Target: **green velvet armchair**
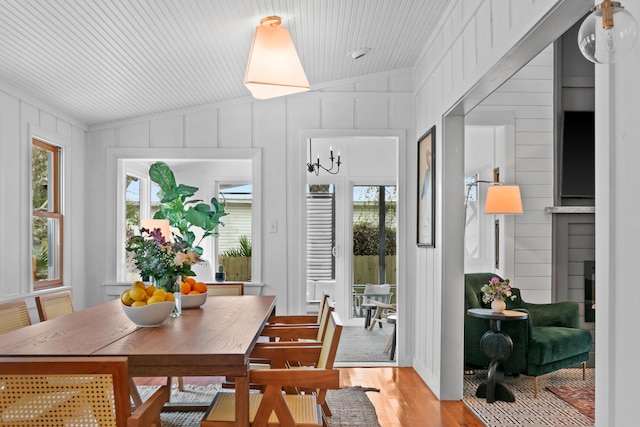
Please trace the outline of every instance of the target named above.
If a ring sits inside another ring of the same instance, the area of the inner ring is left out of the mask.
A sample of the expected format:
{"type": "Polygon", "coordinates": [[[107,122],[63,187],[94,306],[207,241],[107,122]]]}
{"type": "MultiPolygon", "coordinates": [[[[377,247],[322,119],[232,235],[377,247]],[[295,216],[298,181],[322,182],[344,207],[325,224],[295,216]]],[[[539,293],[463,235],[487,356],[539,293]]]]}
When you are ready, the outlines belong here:
{"type": "MultiPolygon", "coordinates": [[[[547,304],[536,304],[523,301],[519,289],[511,288],[516,300],[507,300],[507,310],[526,311],[529,315],[527,320],[519,321],[503,322],[501,329],[513,339],[513,353],[503,364],[505,375],[515,375],[522,374],[534,377],[534,395],[537,395],[537,377],[561,369],[581,363],[584,369],[592,343],[592,337],[590,331],[580,328],[578,303],[572,302],[562,302],[547,304]]],[[[464,332],[465,354],[465,363],[468,368],[487,368],[491,361],[481,352],[479,343],[483,334],[490,329],[489,321],[469,316],[466,312],[471,308],[490,308],[490,304],[482,303],[481,287],[495,277],[502,278],[492,273],[465,274],[465,328],[464,332]]]]}

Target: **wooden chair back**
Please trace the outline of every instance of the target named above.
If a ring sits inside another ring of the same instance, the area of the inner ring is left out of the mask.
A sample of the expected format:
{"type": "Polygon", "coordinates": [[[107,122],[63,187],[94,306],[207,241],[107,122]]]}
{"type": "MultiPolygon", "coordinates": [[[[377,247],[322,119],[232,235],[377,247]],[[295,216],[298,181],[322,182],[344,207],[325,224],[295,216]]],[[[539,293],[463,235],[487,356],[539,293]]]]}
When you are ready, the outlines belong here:
{"type": "Polygon", "coordinates": [[[0,378],[3,388],[0,398],[0,414],[3,426],[13,426],[30,427],[34,426],[97,425],[104,427],[160,426],[160,410],[169,397],[169,391],[166,386],[162,387],[141,407],[131,414],[130,394],[127,358],[123,357],[6,357],[0,359],[0,378]]]}
{"type": "Polygon", "coordinates": [[[40,321],[44,321],[72,313],[74,312],[74,310],[71,293],[70,291],[67,290],[49,294],[40,295],[35,298],[40,321]]]}
{"type": "Polygon", "coordinates": [[[244,295],[244,283],[207,283],[208,292],[208,296],[239,296],[244,295]]]}
{"type": "Polygon", "coordinates": [[[8,332],[27,326],[31,325],[31,321],[26,303],[23,299],[19,301],[14,301],[0,304],[0,334],[8,332]]]}

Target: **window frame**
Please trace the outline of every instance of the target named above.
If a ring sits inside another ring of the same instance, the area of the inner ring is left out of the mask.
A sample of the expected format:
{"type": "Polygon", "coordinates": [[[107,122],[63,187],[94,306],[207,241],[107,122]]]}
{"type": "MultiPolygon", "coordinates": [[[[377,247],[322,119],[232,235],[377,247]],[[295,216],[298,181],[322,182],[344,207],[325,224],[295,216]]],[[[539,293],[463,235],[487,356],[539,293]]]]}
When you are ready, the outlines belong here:
{"type": "MultiPolygon", "coordinates": [[[[64,240],[63,227],[64,217],[62,211],[62,197],[63,191],[62,170],[62,147],[34,136],[31,139],[32,143],[30,148],[36,147],[51,153],[53,157],[52,162],[53,169],[52,173],[53,189],[51,198],[53,203],[52,210],[47,211],[34,209],[33,202],[33,194],[31,194],[31,206],[32,216],[30,222],[30,242],[33,242],[33,218],[37,217],[57,220],[58,224],[58,235],[59,239],[58,248],[58,268],[59,274],[57,278],[53,279],[38,281],[35,280],[35,265],[32,263],[32,286],[34,291],[41,290],[63,286],[64,246],[64,240]]],[[[31,257],[33,260],[33,243],[30,244],[31,257]]],[[[31,156],[31,168],[33,168],[33,159],[31,156]]],[[[33,184],[31,177],[31,186],[33,184]]]]}

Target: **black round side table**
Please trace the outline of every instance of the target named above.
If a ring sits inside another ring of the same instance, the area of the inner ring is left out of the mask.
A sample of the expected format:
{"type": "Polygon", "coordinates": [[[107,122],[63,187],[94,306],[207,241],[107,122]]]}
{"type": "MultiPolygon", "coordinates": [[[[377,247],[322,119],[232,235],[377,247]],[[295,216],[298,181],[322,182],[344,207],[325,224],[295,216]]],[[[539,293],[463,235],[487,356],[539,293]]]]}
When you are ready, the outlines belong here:
{"type": "Polygon", "coordinates": [[[504,375],[502,364],[511,354],[513,349],[513,341],[505,332],[501,331],[501,322],[505,321],[524,320],[528,318],[528,314],[524,312],[506,310],[500,313],[494,312],[490,309],[474,308],[467,311],[470,316],[489,320],[491,330],[487,331],[482,337],[480,343],[481,350],[487,357],[491,359],[487,375],[487,380],[482,383],[478,388],[476,392],[476,397],[485,398],[489,404],[499,400],[509,402],[515,402],[515,397],[512,391],[502,382],[504,375]]]}

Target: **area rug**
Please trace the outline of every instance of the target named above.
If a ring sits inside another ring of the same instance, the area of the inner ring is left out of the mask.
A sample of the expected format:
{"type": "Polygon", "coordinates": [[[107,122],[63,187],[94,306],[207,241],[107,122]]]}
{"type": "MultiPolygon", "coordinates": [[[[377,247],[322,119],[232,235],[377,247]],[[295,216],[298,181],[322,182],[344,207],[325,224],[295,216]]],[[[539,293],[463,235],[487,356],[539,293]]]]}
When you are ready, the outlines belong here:
{"type": "Polygon", "coordinates": [[[561,386],[557,387],[547,387],[547,389],[560,398],[579,411],[593,420],[595,419],[595,387],[583,387],[561,386]]]}
{"type": "MultiPolygon", "coordinates": [[[[334,416],[328,418],[328,427],[380,427],[375,409],[367,397],[366,392],[376,390],[360,387],[348,387],[338,390],[329,390],[327,394],[327,401],[334,416]]],[[[175,386],[172,390],[171,401],[187,403],[212,401],[219,388],[218,386],[203,386],[185,385],[185,390],[181,393],[175,386]]],[[[161,415],[162,427],[199,427],[205,412],[163,412],[161,415]]],[[[143,400],[150,396],[156,388],[152,386],[139,386],[138,389],[143,400]]]]}
{"type": "Polygon", "coordinates": [[[538,398],[533,398],[533,377],[524,376],[514,377],[509,376],[505,378],[505,383],[514,393],[516,401],[512,403],[498,401],[493,403],[487,403],[485,398],[476,398],[475,393],[477,388],[486,378],[487,370],[477,370],[471,375],[465,375],[463,401],[488,427],[537,426],[594,426],[594,420],[590,418],[551,392],[548,388],[567,387],[589,388],[595,386],[594,369],[587,369],[586,381],[582,379],[582,368],[571,368],[558,371],[539,377],[538,382],[538,398]]]}
{"type": "Polygon", "coordinates": [[[383,353],[386,345],[393,331],[393,325],[388,324],[384,324],[382,329],[377,324],[371,331],[364,328],[364,319],[359,318],[354,321],[359,321],[359,325],[347,326],[343,327],[342,333],[335,360],[336,363],[353,362],[368,363],[391,362],[389,353],[383,353]]]}

